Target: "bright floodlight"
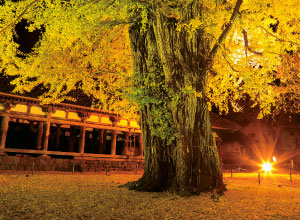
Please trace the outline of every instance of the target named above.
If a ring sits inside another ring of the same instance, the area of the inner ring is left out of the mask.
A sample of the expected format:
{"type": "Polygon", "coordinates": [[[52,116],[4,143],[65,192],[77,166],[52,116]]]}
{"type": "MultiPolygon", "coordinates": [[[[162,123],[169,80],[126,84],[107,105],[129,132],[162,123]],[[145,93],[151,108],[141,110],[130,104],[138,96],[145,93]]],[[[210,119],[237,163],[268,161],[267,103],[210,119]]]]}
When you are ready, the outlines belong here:
{"type": "Polygon", "coordinates": [[[264,169],[265,173],[270,172],[272,172],[270,171],[274,168],[272,168],[272,164],[268,162],[263,162],[263,164],[261,166],[263,171],[264,169]]]}

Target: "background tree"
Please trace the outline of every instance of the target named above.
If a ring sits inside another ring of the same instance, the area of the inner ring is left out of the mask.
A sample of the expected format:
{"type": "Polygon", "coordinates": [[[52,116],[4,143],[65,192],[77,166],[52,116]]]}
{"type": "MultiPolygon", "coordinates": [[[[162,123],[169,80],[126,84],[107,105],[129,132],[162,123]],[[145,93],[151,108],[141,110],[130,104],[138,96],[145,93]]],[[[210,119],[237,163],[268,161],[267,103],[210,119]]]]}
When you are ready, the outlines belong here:
{"type": "MultiPolygon", "coordinates": [[[[6,74],[19,76],[14,82],[17,91],[28,90],[41,83],[49,88],[49,93],[43,97],[49,97],[54,93],[54,101],[63,101],[62,95],[67,95],[69,89],[81,85],[87,92],[100,100],[100,107],[112,106],[117,103],[113,98],[126,91],[127,86],[132,87],[130,95],[138,102],[144,137],[146,165],[143,177],[130,186],[135,189],[152,191],[171,190],[182,194],[193,193],[216,188],[220,193],[224,190],[217,152],[212,134],[208,111],[214,103],[221,112],[228,113],[228,106],[232,106],[235,110],[242,110],[239,101],[247,96],[260,108],[260,117],[283,110],[299,111],[297,83],[298,79],[297,66],[285,65],[289,60],[297,58],[299,49],[299,18],[297,1],[292,0],[282,1],[212,0],[122,1],[24,1],[16,3],[6,2],[1,9],[1,66],[6,74]],[[18,54],[17,45],[13,43],[14,27],[20,17],[28,20],[30,24],[29,29],[44,28],[42,37],[31,54],[18,54]],[[125,38],[130,39],[134,68],[134,85],[128,85],[122,76],[130,76],[130,63],[124,54],[128,54],[128,42],[125,38]],[[109,46],[107,51],[105,45],[117,44],[122,41],[122,47],[109,46]],[[121,30],[125,30],[129,23],[129,37],[121,30]],[[114,78],[110,81],[106,72],[113,73],[114,78]],[[110,49],[117,53],[114,60],[111,55],[110,49]],[[287,97],[293,105],[291,108],[286,101],[287,97]],[[113,82],[125,82],[116,85],[113,82]]],[[[124,101],[124,97],[115,99],[124,101]]]]}

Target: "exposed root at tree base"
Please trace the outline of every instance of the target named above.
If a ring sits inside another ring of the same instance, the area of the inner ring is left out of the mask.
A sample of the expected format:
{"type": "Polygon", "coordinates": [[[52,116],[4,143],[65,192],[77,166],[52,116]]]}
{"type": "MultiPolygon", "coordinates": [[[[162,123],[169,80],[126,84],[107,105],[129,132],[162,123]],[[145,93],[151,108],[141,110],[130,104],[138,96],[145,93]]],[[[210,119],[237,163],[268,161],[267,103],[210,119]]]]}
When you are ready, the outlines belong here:
{"type": "Polygon", "coordinates": [[[195,195],[199,195],[200,193],[211,192],[218,194],[218,196],[224,195],[224,192],[227,191],[225,185],[220,186],[216,188],[211,188],[203,190],[198,189],[194,188],[187,188],[189,187],[184,188],[180,188],[175,186],[171,186],[167,187],[162,184],[156,184],[152,181],[148,181],[144,180],[147,179],[143,177],[137,181],[129,182],[126,184],[119,186],[122,188],[127,188],[130,190],[142,191],[151,192],[161,192],[166,191],[172,193],[174,193],[180,196],[187,197],[195,195]]]}
{"type": "Polygon", "coordinates": [[[139,181],[128,182],[128,183],[121,186],[119,187],[125,187],[129,189],[130,190],[142,191],[153,192],[159,192],[167,190],[159,184],[153,182],[155,181],[146,181],[146,179],[143,175],[143,177],[138,180],[139,181]]]}

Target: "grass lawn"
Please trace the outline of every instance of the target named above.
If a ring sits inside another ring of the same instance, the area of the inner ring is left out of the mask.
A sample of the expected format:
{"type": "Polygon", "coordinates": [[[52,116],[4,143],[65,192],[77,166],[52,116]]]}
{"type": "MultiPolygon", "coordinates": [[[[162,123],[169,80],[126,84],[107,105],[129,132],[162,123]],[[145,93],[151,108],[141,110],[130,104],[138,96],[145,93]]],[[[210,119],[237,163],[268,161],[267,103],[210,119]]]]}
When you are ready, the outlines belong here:
{"type": "Polygon", "coordinates": [[[289,182],[289,175],[275,174],[261,175],[261,184],[258,186],[257,174],[234,173],[232,178],[228,172],[223,175],[228,191],[221,197],[209,192],[187,198],[168,193],[154,193],[130,191],[125,188],[118,188],[121,184],[138,179],[141,175],[111,173],[111,177],[100,174],[77,174],[73,175],[68,173],[37,173],[32,176],[30,173],[22,173],[0,172],[0,220],[26,219],[31,220],[59,219],[63,220],[82,219],[97,219],[101,220],[112,219],[145,219],[149,220],[154,219],[222,219],[231,220],[265,219],[300,220],[300,175],[293,175],[293,182],[289,182]]]}

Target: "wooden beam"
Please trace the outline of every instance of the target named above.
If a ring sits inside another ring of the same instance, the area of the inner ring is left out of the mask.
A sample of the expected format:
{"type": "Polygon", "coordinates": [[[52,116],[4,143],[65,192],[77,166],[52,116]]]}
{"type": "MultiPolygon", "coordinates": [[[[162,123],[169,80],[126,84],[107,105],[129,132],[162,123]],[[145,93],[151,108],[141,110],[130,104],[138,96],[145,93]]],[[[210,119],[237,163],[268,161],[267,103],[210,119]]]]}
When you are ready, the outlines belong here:
{"type": "Polygon", "coordinates": [[[81,157],[85,157],[104,158],[123,158],[125,159],[129,157],[122,155],[116,155],[114,156],[106,154],[101,154],[83,153],[70,152],[52,151],[34,150],[23,149],[11,148],[6,148],[2,151],[6,152],[23,153],[28,153],[46,155],[55,155],[68,156],[81,157]]]}
{"type": "MultiPolygon", "coordinates": [[[[57,103],[59,104],[54,104],[46,105],[52,107],[53,107],[60,110],[62,109],[72,111],[78,112],[76,111],[90,112],[96,114],[108,116],[120,116],[116,113],[111,113],[107,111],[98,109],[93,109],[89,107],[87,107],[71,104],[61,103],[57,103]]],[[[41,102],[39,99],[21,96],[10,94],[0,92],[0,99],[11,100],[20,103],[25,104],[29,104],[33,106],[43,106],[40,104],[41,102]]]]}
{"type": "MultiPolygon", "coordinates": [[[[10,117],[32,121],[49,121],[52,123],[59,124],[63,124],[77,126],[84,126],[92,128],[100,129],[113,130],[127,132],[133,128],[120,127],[116,127],[108,125],[94,123],[92,122],[84,122],[86,123],[80,122],[78,121],[54,118],[51,118],[49,115],[49,118],[45,118],[45,117],[41,115],[41,116],[26,115],[26,114],[19,112],[18,113],[14,112],[9,112],[11,113],[6,114],[10,117]]],[[[135,129],[135,133],[141,133],[141,130],[139,129],[135,129]]],[[[0,112],[0,116],[2,115],[0,112]]]]}

